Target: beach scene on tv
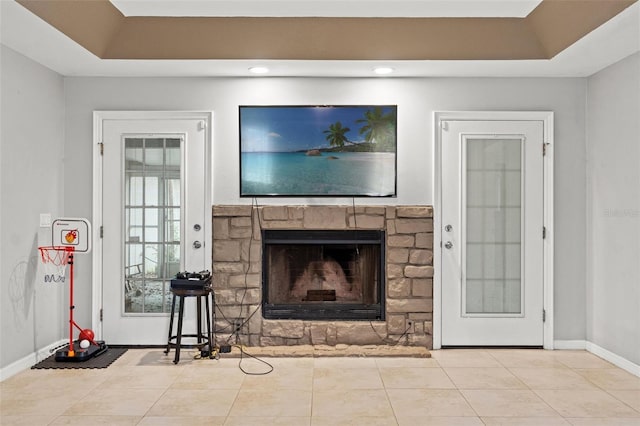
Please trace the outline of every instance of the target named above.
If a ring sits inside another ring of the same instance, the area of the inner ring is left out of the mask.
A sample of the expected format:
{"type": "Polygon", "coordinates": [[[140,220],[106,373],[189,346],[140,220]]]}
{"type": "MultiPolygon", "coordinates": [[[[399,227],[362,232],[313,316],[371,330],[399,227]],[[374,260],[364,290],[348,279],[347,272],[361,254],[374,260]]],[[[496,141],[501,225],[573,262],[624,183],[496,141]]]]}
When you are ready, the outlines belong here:
{"type": "Polygon", "coordinates": [[[240,196],[370,196],[387,197],[396,195],[396,144],[397,106],[240,106],[240,165],[241,171],[240,196]]]}

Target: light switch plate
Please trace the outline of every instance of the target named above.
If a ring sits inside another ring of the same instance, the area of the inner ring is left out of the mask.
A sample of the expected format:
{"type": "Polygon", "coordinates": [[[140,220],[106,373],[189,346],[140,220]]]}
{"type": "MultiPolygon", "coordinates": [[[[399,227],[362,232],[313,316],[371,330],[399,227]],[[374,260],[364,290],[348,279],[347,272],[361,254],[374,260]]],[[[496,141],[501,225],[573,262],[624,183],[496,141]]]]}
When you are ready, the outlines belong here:
{"type": "Polygon", "coordinates": [[[40,227],[50,227],[52,224],[51,218],[51,214],[49,213],[41,213],[40,216],[40,227]]]}

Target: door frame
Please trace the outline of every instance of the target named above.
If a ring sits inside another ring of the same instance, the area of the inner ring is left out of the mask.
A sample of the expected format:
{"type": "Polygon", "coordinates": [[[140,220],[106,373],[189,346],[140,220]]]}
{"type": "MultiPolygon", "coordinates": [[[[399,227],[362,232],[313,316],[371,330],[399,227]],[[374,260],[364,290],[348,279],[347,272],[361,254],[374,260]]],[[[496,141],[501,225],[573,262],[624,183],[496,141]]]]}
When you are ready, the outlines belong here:
{"type": "Polygon", "coordinates": [[[554,265],[553,261],[554,245],[554,206],[553,202],[554,184],[554,148],[554,113],[550,111],[435,111],[433,115],[434,146],[434,267],[435,265],[433,288],[433,349],[440,349],[442,345],[442,230],[442,173],[443,169],[442,160],[442,121],[541,121],[543,125],[543,141],[545,152],[543,159],[543,223],[546,230],[546,237],[543,241],[543,307],[545,314],[545,320],[543,324],[543,349],[554,349],[554,265]]]}
{"type": "MultiPolygon", "coordinates": [[[[103,165],[102,160],[103,120],[202,120],[205,127],[205,218],[210,218],[210,210],[212,203],[212,190],[213,186],[212,171],[212,134],[213,112],[209,111],[93,111],[93,169],[92,230],[94,243],[92,253],[92,306],[91,321],[92,327],[98,339],[102,339],[102,326],[101,311],[103,304],[103,270],[102,266],[103,248],[101,233],[101,226],[103,222],[102,208],[103,204],[103,165]]],[[[212,259],[212,226],[204,226],[204,247],[206,259],[212,259]]]]}

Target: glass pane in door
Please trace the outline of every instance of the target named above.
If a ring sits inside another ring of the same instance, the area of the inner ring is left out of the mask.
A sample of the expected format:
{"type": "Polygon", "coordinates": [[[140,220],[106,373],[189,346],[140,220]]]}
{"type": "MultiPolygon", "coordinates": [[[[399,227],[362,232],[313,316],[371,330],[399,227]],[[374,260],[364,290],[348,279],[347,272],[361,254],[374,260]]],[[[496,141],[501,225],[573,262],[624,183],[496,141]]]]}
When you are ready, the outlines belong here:
{"type": "Polygon", "coordinates": [[[522,283],[521,264],[522,250],[521,246],[522,206],[522,139],[489,139],[467,138],[465,142],[464,194],[466,194],[466,204],[463,208],[463,214],[466,224],[466,238],[463,264],[465,268],[465,280],[463,280],[463,310],[467,315],[482,314],[522,314],[522,283]]]}
{"type": "Polygon", "coordinates": [[[181,170],[182,146],[181,139],[156,137],[151,138],[129,137],[125,139],[125,163],[124,180],[125,190],[124,215],[125,219],[124,240],[125,247],[124,276],[124,312],[130,314],[155,314],[168,312],[170,292],[170,281],[180,269],[181,253],[181,195],[182,187],[181,170]]]}

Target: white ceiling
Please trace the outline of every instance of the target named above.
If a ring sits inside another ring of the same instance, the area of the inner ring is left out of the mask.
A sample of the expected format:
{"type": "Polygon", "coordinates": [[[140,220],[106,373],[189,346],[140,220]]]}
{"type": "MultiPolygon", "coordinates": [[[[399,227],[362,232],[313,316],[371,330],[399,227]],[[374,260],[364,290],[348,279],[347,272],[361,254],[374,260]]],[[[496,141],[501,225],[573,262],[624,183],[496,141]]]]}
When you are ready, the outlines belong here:
{"type": "Polygon", "coordinates": [[[526,17],[542,0],[114,0],[109,0],[126,16],[139,16],[228,17],[232,16],[251,17],[301,17],[305,16],[324,17],[526,17]]]}
{"type": "MultiPolygon", "coordinates": [[[[65,76],[198,76],[209,77],[232,76],[249,76],[248,68],[257,65],[267,65],[271,71],[269,76],[306,77],[373,77],[372,68],[381,65],[392,66],[395,70],[391,77],[472,76],[486,77],[499,76],[553,77],[564,76],[588,76],[621,59],[640,50],[640,3],[636,3],[550,60],[494,61],[282,61],[220,60],[101,60],[12,0],[0,0],[0,42],[5,45],[65,76]]],[[[483,0],[411,1],[397,0],[389,1],[341,0],[341,4],[351,4],[348,10],[354,11],[365,3],[418,4],[435,3],[441,5],[448,3],[474,4],[481,9],[496,11],[497,4],[520,4],[520,0],[487,1],[483,0]]],[[[238,0],[228,1],[214,0],[198,1],[182,0],[178,3],[191,3],[212,6],[218,4],[231,8],[232,3],[242,3],[248,6],[260,3],[268,9],[275,4],[290,3],[304,3],[309,5],[308,13],[316,12],[328,4],[338,3],[334,0],[293,0],[289,2],[270,0],[238,0]]],[[[125,2],[139,4],[138,8],[152,6],[149,0],[137,0],[125,2]]],[[[154,0],[154,4],[165,3],[175,5],[176,1],[154,0]]],[[[225,9],[228,14],[232,9],[225,9]]]]}

